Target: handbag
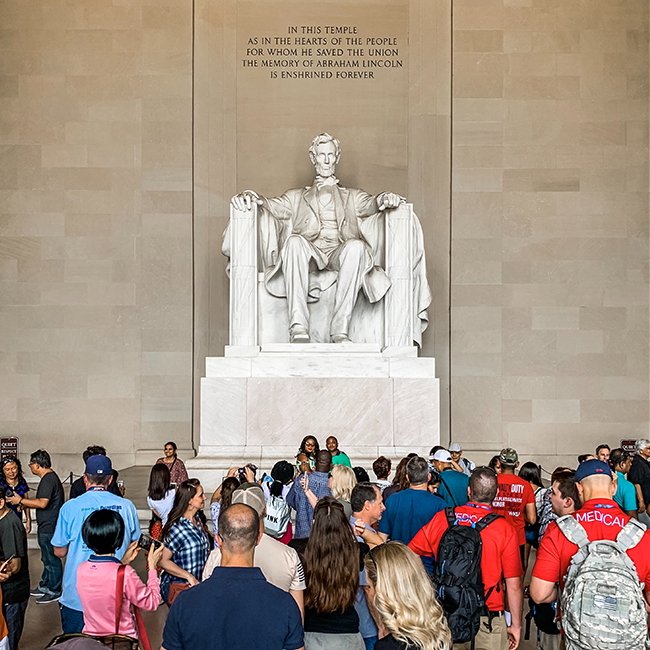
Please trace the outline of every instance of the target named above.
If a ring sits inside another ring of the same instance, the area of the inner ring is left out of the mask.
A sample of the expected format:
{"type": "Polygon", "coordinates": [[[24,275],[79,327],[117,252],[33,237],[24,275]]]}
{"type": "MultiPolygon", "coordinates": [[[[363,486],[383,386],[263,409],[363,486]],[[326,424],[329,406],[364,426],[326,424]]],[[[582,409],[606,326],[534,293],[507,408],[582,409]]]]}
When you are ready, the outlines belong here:
{"type": "Polygon", "coordinates": [[[170,608],[176,598],[181,592],[186,590],[190,588],[190,585],[187,583],[176,582],[172,582],[170,586],[167,602],[170,608]]]}
{"type": "MultiPolygon", "coordinates": [[[[121,564],[118,568],[116,582],[116,602],[115,634],[119,635],[119,626],[121,614],[124,590],[124,576],[127,565],[121,564]]],[[[150,644],[140,609],[140,608],[132,604],[140,644],[143,650],[151,650],[150,644]]]]}

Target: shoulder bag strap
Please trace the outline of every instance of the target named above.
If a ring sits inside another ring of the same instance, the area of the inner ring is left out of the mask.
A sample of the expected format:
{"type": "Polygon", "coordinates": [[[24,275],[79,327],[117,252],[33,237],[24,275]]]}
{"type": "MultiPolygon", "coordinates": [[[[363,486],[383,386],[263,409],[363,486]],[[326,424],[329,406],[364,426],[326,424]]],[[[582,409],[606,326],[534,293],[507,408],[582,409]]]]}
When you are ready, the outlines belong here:
{"type": "Polygon", "coordinates": [[[455,508],[459,505],[456,502],[452,492],[444,479],[443,475],[444,473],[444,469],[440,474],[441,481],[444,485],[451,498],[455,508]]]}
{"type": "Polygon", "coordinates": [[[133,610],[135,618],[137,631],[139,640],[143,650],[151,650],[151,647],[142,615],[139,607],[133,605],[133,610]]]}
{"type": "Polygon", "coordinates": [[[121,615],[124,587],[124,576],[126,565],[120,563],[117,572],[116,581],[115,604],[115,635],[119,634],[119,626],[121,615]]]}

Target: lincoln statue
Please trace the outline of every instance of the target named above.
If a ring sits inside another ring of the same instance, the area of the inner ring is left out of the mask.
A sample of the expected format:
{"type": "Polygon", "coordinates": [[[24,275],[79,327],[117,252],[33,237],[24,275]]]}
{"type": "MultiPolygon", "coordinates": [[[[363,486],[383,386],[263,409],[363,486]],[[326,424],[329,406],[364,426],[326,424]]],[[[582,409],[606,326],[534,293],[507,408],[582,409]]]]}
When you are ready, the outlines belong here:
{"type": "Polygon", "coordinates": [[[313,184],[305,188],[288,190],[279,197],[266,198],[248,189],[234,196],[231,202],[235,209],[246,210],[256,203],[259,211],[260,254],[263,265],[265,287],[272,296],[286,297],[289,323],[289,338],[292,343],[310,343],[309,302],[318,301],[321,292],[335,285],[334,301],[329,334],[331,343],[348,343],[351,317],[361,289],[370,303],[380,302],[392,284],[381,264],[383,222],[381,218],[386,210],[397,207],[406,200],[397,194],[386,192],[373,196],[362,190],[341,187],[334,173],[340,157],[340,142],[325,132],[315,137],[308,152],[315,171],[313,184]]]}

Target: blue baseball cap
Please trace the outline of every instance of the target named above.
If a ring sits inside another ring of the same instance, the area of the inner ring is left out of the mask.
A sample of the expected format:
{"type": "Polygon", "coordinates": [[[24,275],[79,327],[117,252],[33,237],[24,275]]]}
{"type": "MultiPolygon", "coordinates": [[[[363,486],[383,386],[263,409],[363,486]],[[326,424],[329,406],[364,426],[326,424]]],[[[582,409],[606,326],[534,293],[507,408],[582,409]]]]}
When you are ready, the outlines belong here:
{"type": "Polygon", "coordinates": [[[101,455],[93,455],[86,461],[85,473],[93,475],[112,475],[112,465],[110,460],[107,456],[101,455]]]}
{"type": "Polygon", "coordinates": [[[574,481],[578,483],[585,478],[595,475],[607,476],[613,478],[612,472],[608,464],[598,459],[591,459],[586,461],[585,461],[579,465],[576,471],[574,481]]]}

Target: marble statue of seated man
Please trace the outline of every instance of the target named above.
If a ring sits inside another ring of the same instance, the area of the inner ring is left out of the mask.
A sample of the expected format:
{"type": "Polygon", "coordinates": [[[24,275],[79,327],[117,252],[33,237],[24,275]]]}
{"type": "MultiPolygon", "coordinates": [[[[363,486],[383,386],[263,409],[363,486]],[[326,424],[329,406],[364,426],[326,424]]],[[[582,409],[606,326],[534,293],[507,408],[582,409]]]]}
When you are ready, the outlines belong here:
{"type": "Polygon", "coordinates": [[[340,187],[334,173],[340,157],[340,142],[327,133],[322,133],[313,140],[309,153],[316,175],[312,186],[300,189],[289,189],[280,197],[266,198],[248,189],[232,198],[232,206],[240,210],[250,209],[254,202],[261,208],[259,215],[259,233],[265,285],[270,294],[287,299],[290,342],[310,342],[308,302],[318,301],[320,293],[335,284],[334,304],[329,335],[333,343],[351,342],[348,336],[351,317],[360,289],[371,303],[381,300],[391,285],[390,279],[377,262],[379,245],[372,240],[380,240],[377,220],[384,210],[398,207],[406,199],[389,191],[373,197],[362,190],[340,187]]]}

